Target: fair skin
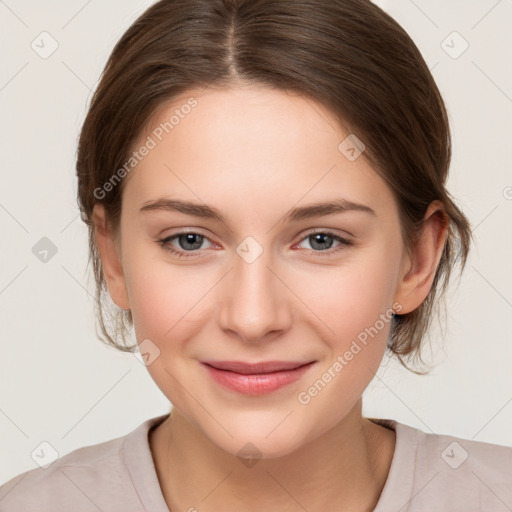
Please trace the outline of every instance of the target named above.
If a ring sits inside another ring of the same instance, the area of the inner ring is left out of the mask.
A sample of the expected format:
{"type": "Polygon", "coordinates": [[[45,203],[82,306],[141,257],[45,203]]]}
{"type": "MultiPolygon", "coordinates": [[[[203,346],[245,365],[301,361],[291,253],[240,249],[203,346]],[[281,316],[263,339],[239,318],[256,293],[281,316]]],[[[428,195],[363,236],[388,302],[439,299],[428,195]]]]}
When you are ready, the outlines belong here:
{"type": "Polygon", "coordinates": [[[165,501],[171,510],[228,511],[373,510],[388,476],[395,445],[395,433],[362,417],[362,394],[372,379],[384,355],[390,321],[375,335],[307,405],[298,401],[298,395],[312,386],[361,333],[394,307],[401,315],[418,308],[429,292],[442,251],[447,227],[435,213],[443,207],[438,201],[429,205],[422,234],[409,256],[401,239],[397,206],[389,188],[362,156],[351,162],[337,147],[347,135],[321,105],[298,95],[261,87],[239,85],[231,89],[191,90],[160,109],[135,147],[142,145],[153,128],[166,120],[193,95],[199,104],[157,144],[130,174],[124,190],[120,230],[117,237],[104,228],[104,210],[98,203],[93,214],[98,230],[97,242],[110,295],[118,307],[132,311],[137,342],[150,338],[161,354],[146,368],[174,407],[171,416],[150,433],[150,446],[165,501]],[[213,381],[199,361],[206,360],[272,361],[316,361],[302,378],[267,395],[250,396],[225,388],[213,381]],[[208,205],[220,211],[224,221],[173,211],[139,211],[143,204],[163,196],[208,205]],[[371,207],[375,214],[357,210],[294,220],[284,218],[290,209],[342,198],[371,207]],[[263,250],[250,264],[236,252],[237,247],[249,235],[263,250]],[[192,242],[175,237],[168,245],[191,256],[178,258],[157,242],[184,231],[200,234],[192,242]],[[253,466],[244,465],[236,454],[249,442],[263,455],[253,466]],[[328,236],[319,248],[309,231],[330,232],[354,243],[348,247],[328,236]]]}

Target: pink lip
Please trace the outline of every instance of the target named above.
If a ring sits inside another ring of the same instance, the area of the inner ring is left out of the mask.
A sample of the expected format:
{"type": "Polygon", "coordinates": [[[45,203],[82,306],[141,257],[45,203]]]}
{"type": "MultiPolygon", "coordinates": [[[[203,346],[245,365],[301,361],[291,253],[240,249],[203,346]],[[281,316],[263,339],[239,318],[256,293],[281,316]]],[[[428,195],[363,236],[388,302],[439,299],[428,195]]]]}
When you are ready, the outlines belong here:
{"type": "Polygon", "coordinates": [[[269,393],[291,383],[296,381],[313,365],[315,361],[305,363],[303,362],[294,362],[272,361],[252,364],[236,361],[203,361],[202,363],[214,380],[222,385],[231,389],[245,394],[254,395],[269,393]]]}

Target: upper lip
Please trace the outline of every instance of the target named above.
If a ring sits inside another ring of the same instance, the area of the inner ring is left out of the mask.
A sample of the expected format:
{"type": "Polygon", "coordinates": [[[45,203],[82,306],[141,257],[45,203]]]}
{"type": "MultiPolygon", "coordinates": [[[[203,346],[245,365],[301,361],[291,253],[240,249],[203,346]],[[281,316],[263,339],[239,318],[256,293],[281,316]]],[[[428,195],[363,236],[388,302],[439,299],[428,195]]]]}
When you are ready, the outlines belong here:
{"type": "Polygon", "coordinates": [[[252,364],[239,361],[202,361],[202,363],[218,369],[225,370],[242,374],[260,374],[295,369],[301,366],[311,363],[312,361],[301,362],[283,361],[270,361],[255,363],[252,364]]]}

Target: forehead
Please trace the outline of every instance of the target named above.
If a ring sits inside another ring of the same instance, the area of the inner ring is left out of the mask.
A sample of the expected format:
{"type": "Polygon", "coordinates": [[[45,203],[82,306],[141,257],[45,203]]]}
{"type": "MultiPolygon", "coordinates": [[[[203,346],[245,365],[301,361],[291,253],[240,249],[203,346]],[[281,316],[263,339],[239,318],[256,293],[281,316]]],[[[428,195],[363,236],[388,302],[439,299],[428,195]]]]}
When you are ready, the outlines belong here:
{"type": "Polygon", "coordinates": [[[263,87],[246,86],[227,89],[193,89],[161,105],[152,117],[135,145],[135,150],[146,144],[151,145],[151,149],[130,174],[125,191],[127,201],[139,207],[144,202],[167,193],[212,203],[219,201],[245,208],[256,205],[294,204],[302,199],[313,202],[337,196],[368,204],[376,210],[388,207],[393,198],[386,184],[373,170],[362,156],[351,161],[344,152],[348,133],[342,128],[331,113],[320,104],[297,94],[263,87]]]}

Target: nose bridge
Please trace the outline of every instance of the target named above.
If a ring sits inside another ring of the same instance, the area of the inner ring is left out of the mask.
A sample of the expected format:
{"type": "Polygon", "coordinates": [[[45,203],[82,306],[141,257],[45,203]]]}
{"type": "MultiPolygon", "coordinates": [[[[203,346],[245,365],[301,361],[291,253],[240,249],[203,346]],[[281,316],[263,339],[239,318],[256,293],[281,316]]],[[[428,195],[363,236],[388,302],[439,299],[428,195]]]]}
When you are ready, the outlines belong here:
{"type": "Polygon", "coordinates": [[[226,295],[221,302],[220,323],[223,328],[235,332],[242,338],[248,341],[262,339],[268,332],[286,329],[288,323],[291,319],[286,288],[280,280],[275,276],[276,270],[273,264],[272,250],[265,248],[253,237],[247,237],[237,246],[233,261],[233,266],[226,295]]]}

